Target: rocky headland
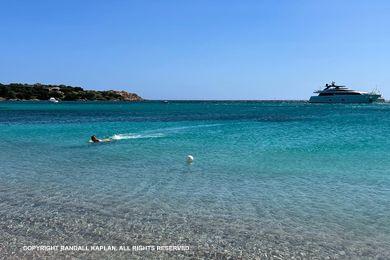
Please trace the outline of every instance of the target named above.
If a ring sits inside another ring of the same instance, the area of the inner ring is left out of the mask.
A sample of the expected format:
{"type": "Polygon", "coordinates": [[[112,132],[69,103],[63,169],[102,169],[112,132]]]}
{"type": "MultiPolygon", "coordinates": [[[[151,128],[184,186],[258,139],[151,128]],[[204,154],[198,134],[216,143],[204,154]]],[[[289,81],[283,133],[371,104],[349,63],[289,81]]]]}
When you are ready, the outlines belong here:
{"type": "Polygon", "coordinates": [[[0,82],[0,100],[16,100],[14,101],[23,100],[48,100],[52,98],[63,101],[129,101],[133,102],[138,101],[143,101],[144,99],[136,94],[121,90],[108,90],[104,91],[92,90],[84,90],[83,88],[63,85],[47,85],[38,83],[34,84],[23,84],[19,83],[1,84],[0,82]]]}

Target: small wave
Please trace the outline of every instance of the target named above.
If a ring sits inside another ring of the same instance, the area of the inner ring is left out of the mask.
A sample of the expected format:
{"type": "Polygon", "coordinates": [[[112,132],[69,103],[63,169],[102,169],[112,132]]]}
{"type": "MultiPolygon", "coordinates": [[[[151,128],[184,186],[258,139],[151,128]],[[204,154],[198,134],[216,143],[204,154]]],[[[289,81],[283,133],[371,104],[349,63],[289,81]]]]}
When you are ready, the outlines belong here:
{"type": "Polygon", "coordinates": [[[127,134],[116,134],[111,137],[111,139],[116,140],[136,139],[147,138],[157,138],[164,137],[165,135],[160,133],[152,134],[135,134],[129,133],[127,134]]]}

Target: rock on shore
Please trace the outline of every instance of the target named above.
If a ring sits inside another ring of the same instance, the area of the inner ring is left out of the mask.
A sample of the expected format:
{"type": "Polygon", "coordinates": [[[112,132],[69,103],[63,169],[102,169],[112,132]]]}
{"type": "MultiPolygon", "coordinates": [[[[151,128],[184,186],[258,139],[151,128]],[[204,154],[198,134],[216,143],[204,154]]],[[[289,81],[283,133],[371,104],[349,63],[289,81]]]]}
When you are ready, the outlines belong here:
{"type": "Polygon", "coordinates": [[[143,101],[143,98],[142,98],[138,95],[134,93],[130,93],[126,91],[120,91],[110,90],[113,92],[120,95],[123,99],[121,100],[126,101],[143,101]]]}

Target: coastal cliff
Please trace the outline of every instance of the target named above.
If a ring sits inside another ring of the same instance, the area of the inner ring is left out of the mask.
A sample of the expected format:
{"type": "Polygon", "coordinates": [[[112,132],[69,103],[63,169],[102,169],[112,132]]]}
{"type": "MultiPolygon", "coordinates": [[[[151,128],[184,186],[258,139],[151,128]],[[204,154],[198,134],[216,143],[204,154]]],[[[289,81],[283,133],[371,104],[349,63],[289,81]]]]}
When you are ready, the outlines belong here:
{"type": "Polygon", "coordinates": [[[63,85],[46,85],[38,83],[34,84],[22,84],[18,83],[4,84],[0,84],[0,100],[47,100],[51,98],[54,98],[58,100],[69,101],[129,101],[133,102],[138,101],[143,101],[143,98],[134,93],[130,93],[125,91],[107,90],[108,91],[85,90],[83,88],[63,85]]]}

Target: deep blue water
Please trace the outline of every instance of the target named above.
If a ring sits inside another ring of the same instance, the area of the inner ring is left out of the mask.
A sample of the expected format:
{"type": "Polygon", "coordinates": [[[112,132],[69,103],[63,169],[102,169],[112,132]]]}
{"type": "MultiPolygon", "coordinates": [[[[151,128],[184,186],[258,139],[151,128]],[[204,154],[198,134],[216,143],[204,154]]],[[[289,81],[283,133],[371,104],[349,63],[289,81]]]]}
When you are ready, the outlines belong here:
{"type": "Polygon", "coordinates": [[[90,103],[0,102],[0,242],[6,250],[24,254],[20,249],[23,245],[48,244],[105,244],[109,245],[178,244],[190,245],[192,250],[183,254],[189,257],[245,257],[278,255],[285,257],[390,258],[390,104],[340,105],[319,105],[302,102],[200,102],[90,103]],[[94,144],[87,142],[93,133],[101,138],[113,137],[112,143],[94,144]],[[185,159],[189,153],[196,158],[190,166],[185,159]]]}

